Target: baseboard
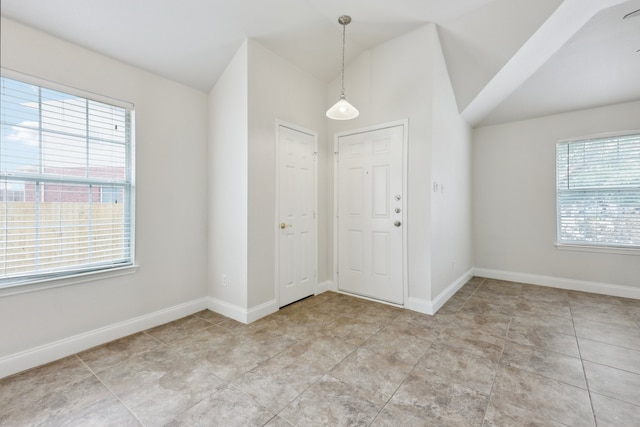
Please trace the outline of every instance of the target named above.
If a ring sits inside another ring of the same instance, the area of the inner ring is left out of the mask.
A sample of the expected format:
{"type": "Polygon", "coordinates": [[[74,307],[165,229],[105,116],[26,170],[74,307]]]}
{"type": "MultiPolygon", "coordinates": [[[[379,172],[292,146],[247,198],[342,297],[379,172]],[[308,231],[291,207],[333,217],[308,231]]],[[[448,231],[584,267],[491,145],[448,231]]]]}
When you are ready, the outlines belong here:
{"type": "Polygon", "coordinates": [[[431,301],[413,297],[408,297],[404,308],[426,314],[434,315],[447,301],[473,277],[474,273],[474,269],[470,269],[457,279],[436,297],[431,301]]]}
{"type": "Polygon", "coordinates": [[[627,286],[603,283],[586,281],[557,277],[514,272],[480,268],[474,268],[474,275],[480,277],[544,286],[563,289],[587,292],[627,298],[640,299],[640,288],[627,286]]]}
{"type": "Polygon", "coordinates": [[[328,280],[317,284],[316,287],[315,295],[317,295],[323,293],[327,291],[332,290],[333,284],[333,282],[328,280]]]}
{"type": "Polygon", "coordinates": [[[433,306],[431,302],[423,299],[412,297],[408,297],[405,303],[404,307],[410,310],[422,313],[432,315],[434,314],[433,306]]]}
{"type": "Polygon", "coordinates": [[[247,310],[246,323],[250,323],[264,317],[274,313],[278,311],[279,309],[277,301],[274,298],[274,300],[267,302],[251,308],[247,310]]]}
{"type": "Polygon", "coordinates": [[[475,269],[470,269],[465,273],[457,279],[434,299],[431,302],[434,314],[448,301],[448,300],[470,280],[474,275],[475,269]]]}
{"type": "Polygon", "coordinates": [[[80,334],[0,358],[0,378],[57,360],[105,343],[190,315],[207,308],[207,298],[201,298],[131,319],[80,334]]]}
{"type": "Polygon", "coordinates": [[[275,299],[266,303],[248,309],[211,297],[207,297],[208,309],[217,313],[235,320],[239,322],[247,324],[278,311],[278,305],[275,299]]]}
{"type": "Polygon", "coordinates": [[[207,297],[207,308],[212,311],[242,323],[247,323],[247,309],[241,307],[212,297],[207,297]]]}

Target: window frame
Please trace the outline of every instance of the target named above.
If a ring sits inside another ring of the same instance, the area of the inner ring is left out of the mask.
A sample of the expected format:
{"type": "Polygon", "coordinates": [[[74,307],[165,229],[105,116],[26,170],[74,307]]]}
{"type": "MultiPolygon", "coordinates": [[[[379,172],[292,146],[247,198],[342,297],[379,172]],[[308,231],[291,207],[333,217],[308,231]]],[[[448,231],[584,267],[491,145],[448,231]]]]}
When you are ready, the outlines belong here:
{"type": "MultiPolygon", "coordinates": [[[[109,183],[113,186],[121,188],[129,193],[129,207],[124,212],[124,217],[130,218],[123,224],[129,231],[124,235],[131,241],[128,245],[129,253],[124,262],[90,266],[83,268],[79,265],[77,269],[71,271],[26,274],[20,277],[0,279],[0,297],[56,287],[86,282],[111,277],[115,277],[135,273],[137,269],[136,258],[135,203],[136,199],[135,168],[135,107],[133,103],[113,98],[57,83],[44,79],[1,67],[0,73],[2,77],[43,88],[82,98],[88,100],[124,109],[129,119],[129,125],[125,133],[125,173],[128,184],[116,183],[109,183]]],[[[41,185],[52,184],[72,184],[91,185],[101,180],[88,177],[76,178],[72,176],[54,177],[43,176],[39,181],[41,185]]],[[[23,177],[29,180],[34,180],[34,175],[23,177]]]]}
{"type": "MultiPolygon", "coordinates": [[[[556,227],[556,238],[555,247],[560,250],[604,253],[613,254],[640,255],[640,243],[636,246],[617,245],[600,242],[574,241],[562,241],[560,236],[561,232],[561,220],[559,196],[560,192],[559,184],[558,161],[558,151],[560,146],[566,144],[583,142],[593,140],[630,136],[640,136],[640,129],[627,130],[595,134],[584,136],[557,140],[555,146],[554,154],[556,179],[555,180],[556,227]]],[[[640,193],[640,187],[636,190],[640,193]]]]}

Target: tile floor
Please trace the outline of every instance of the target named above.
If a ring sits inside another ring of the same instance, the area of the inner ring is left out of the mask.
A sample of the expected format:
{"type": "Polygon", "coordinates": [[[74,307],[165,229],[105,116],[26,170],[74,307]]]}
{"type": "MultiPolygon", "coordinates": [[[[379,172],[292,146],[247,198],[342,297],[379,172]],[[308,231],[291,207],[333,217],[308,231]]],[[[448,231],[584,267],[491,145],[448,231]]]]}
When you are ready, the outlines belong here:
{"type": "Polygon", "coordinates": [[[403,426],[640,426],[640,301],[477,278],[471,279],[434,317],[330,292],[300,301],[248,326],[206,311],[74,355],[65,359],[0,380],[0,426],[77,426],[98,425],[121,426],[338,426],[342,425],[403,426]]]}

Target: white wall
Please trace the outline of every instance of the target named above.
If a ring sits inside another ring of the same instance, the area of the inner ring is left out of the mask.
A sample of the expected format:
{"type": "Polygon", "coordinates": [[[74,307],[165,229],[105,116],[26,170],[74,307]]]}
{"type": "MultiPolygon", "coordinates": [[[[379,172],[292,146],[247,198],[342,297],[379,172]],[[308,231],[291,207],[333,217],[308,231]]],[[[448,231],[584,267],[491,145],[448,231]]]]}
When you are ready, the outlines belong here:
{"type": "MultiPolygon", "coordinates": [[[[327,159],[324,144],[326,140],[326,120],[324,114],[324,106],[326,102],[326,84],[299,69],[251,39],[248,43],[249,131],[248,175],[249,179],[248,237],[248,308],[275,300],[275,238],[279,221],[275,218],[276,148],[275,121],[279,119],[318,132],[319,150],[324,154],[318,158],[318,177],[325,176],[327,159]]],[[[327,239],[326,226],[327,220],[324,210],[318,218],[319,268],[319,281],[327,280],[329,276],[326,254],[327,239]]],[[[318,188],[318,200],[322,206],[327,198],[326,180],[320,180],[318,188]]]]}
{"type": "MultiPolygon", "coordinates": [[[[340,132],[409,118],[407,211],[408,243],[408,270],[409,296],[426,300],[430,300],[430,258],[431,252],[429,227],[430,215],[430,196],[428,190],[431,172],[431,130],[430,126],[431,108],[431,86],[432,70],[427,47],[435,29],[429,25],[397,38],[365,52],[347,66],[345,72],[345,96],[360,112],[360,117],[346,122],[330,121],[328,128],[330,141],[327,147],[329,158],[333,159],[333,134],[340,132]]],[[[340,93],[340,76],[328,88],[327,109],[337,101],[340,93]]],[[[333,160],[328,178],[333,190],[333,160]]],[[[330,198],[327,208],[333,217],[333,200],[330,198]]],[[[333,242],[330,249],[333,260],[333,242]]]]}
{"type": "Polygon", "coordinates": [[[81,48],[4,18],[1,22],[0,62],[3,67],[74,87],[134,103],[136,111],[136,260],[140,267],[135,274],[28,293],[0,297],[0,358],[13,354],[204,297],[206,293],[207,212],[206,156],[207,148],[207,96],[202,93],[81,48]]]}
{"type": "MultiPolygon", "coordinates": [[[[559,250],[553,245],[556,241],[555,168],[555,148],[557,140],[623,130],[640,129],[640,101],[612,106],[554,115],[530,120],[478,128],[473,131],[473,187],[474,251],[475,267],[521,274],[625,286],[636,290],[631,292],[638,297],[640,288],[640,256],[559,250]]],[[[604,291],[595,287],[584,290],[604,291]]]]}
{"type": "MultiPolygon", "coordinates": [[[[275,203],[276,162],[275,155],[275,125],[277,118],[318,132],[321,142],[326,140],[326,127],[323,108],[326,100],[326,85],[292,65],[254,41],[248,40],[242,46],[210,93],[210,125],[209,178],[210,222],[209,245],[210,254],[209,293],[216,301],[232,305],[232,312],[223,312],[242,320],[247,319],[247,310],[266,304],[272,304],[257,316],[261,316],[277,308],[275,288],[275,238],[276,234],[275,203]],[[222,274],[227,275],[227,287],[222,285],[222,274]]],[[[326,217],[322,215],[318,217],[319,229],[319,246],[326,249],[326,217]]],[[[321,250],[319,280],[329,275],[325,251],[321,250]]],[[[318,158],[318,174],[326,175],[326,155],[318,158]]],[[[326,200],[326,181],[319,184],[319,200],[326,200]]]]}
{"type": "Polygon", "coordinates": [[[471,201],[471,129],[458,112],[456,100],[442,51],[436,34],[432,58],[434,69],[432,82],[433,88],[432,144],[431,211],[431,237],[432,259],[431,292],[432,299],[436,299],[450,286],[459,280],[465,280],[473,266],[471,201]],[[438,184],[435,192],[433,183],[438,184]]]}
{"type": "Polygon", "coordinates": [[[248,85],[247,81],[248,45],[246,41],[238,51],[212,90],[209,95],[209,197],[209,295],[215,299],[242,309],[247,309],[247,269],[248,179],[248,85]],[[223,284],[223,274],[227,277],[226,287],[223,284]]]}
{"type": "MultiPolygon", "coordinates": [[[[458,114],[442,53],[435,25],[429,24],[365,52],[348,65],[345,72],[346,98],[361,111],[357,119],[345,122],[329,121],[330,144],[328,156],[333,157],[333,137],[335,133],[408,118],[409,122],[408,151],[408,293],[410,298],[428,303],[454,281],[458,276],[472,267],[470,252],[467,248],[471,247],[469,171],[470,130],[458,114]],[[432,177],[450,186],[451,191],[432,198],[432,177]],[[432,255],[443,249],[445,255],[432,255]],[[432,213],[438,215],[432,225],[432,213]],[[457,264],[452,270],[451,261],[457,264]],[[435,266],[434,262],[446,264],[435,266]],[[450,241],[450,233],[455,237],[450,241]]],[[[329,86],[327,108],[337,100],[340,92],[340,77],[329,86]]],[[[333,188],[333,162],[331,164],[329,188],[333,188]]],[[[332,200],[327,209],[333,214],[332,200]]],[[[333,243],[329,249],[333,259],[333,243]]]]}

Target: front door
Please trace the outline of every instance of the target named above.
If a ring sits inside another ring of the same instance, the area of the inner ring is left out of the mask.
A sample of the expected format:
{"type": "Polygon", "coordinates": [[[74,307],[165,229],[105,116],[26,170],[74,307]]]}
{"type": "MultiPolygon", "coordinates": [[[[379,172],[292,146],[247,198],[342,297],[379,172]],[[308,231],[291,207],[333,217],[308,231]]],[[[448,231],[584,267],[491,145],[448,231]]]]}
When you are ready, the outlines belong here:
{"type": "Polygon", "coordinates": [[[403,155],[404,127],[401,125],[338,137],[338,220],[338,290],[398,304],[404,304],[403,269],[403,208],[404,204],[403,173],[403,155]]]}
{"type": "Polygon", "coordinates": [[[317,280],[316,221],[316,133],[288,125],[278,124],[278,221],[276,225],[278,234],[278,263],[277,267],[280,307],[314,294],[317,280]]]}

